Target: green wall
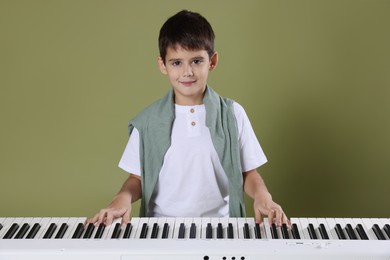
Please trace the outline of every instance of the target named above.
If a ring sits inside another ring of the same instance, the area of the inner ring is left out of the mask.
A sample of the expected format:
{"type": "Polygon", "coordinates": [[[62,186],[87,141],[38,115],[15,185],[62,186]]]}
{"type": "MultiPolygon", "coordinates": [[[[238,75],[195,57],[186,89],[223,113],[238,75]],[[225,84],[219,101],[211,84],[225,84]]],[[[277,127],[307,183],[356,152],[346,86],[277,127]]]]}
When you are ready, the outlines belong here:
{"type": "Polygon", "coordinates": [[[168,80],[158,70],[156,64],[158,30],[167,18],[183,8],[198,11],[208,18],[216,33],[216,47],[220,55],[219,67],[210,74],[209,84],[223,95],[233,98],[244,106],[269,160],[268,164],[259,169],[274,197],[284,208],[288,216],[305,217],[389,217],[390,149],[390,1],[345,0],[315,1],[184,1],[0,0],[0,216],[90,216],[109,202],[127,176],[117,165],[127,141],[127,122],[146,106],[164,94],[169,88],[168,80]]]}

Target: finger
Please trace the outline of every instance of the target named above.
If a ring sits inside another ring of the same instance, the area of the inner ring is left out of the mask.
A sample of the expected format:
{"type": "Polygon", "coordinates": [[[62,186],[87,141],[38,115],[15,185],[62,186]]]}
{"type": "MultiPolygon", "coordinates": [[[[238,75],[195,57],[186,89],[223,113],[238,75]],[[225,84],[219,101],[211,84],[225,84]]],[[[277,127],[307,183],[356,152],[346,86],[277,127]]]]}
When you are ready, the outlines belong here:
{"type": "Polygon", "coordinates": [[[275,214],[276,214],[274,209],[271,209],[269,212],[268,216],[268,220],[270,227],[274,222],[275,214]]]}
{"type": "Polygon", "coordinates": [[[86,220],[85,223],[85,225],[91,223],[91,224],[95,224],[99,221],[100,213],[100,212],[96,214],[95,215],[95,216],[91,218],[86,220]]]}
{"type": "Polygon", "coordinates": [[[84,224],[93,223],[95,223],[97,220],[97,215],[96,215],[92,217],[87,219],[84,224]]]}
{"type": "Polygon", "coordinates": [[[259,209],[258,209],[256,210],[255,211],[255,223],[258,223],[259,224],[263,222],[262,214],[261,213],[259,209]]]}
{"type": "Polygon", "coordinates": [[[98,213],[98,217],[96,223],[95,221],[95,225],[99,225],[100,223],[104,223],[105,219],[106,219],[107,213],[108,211],[104,209],[103,209],[98,213]]]}
{"type": "Polygon", "coordinates": [[[277,226],[281,226],[282,224],[282,219],[283,211],[281,209],[277,209],[276,211],[275,209],[275,222],[277,226]]]}
{"type": "Polygon", "coordinates": [[[104,223],[106,226],[111,225],[112,221],[113,223],[114,216],[112,212],[108,212],[107,211],[106,216],[104,223]]]}
{"type": "Polygon", "coordinates": [[[128,209],[122,217],[122,225],[127,225],[130,221],[130,215],[131,211],[129,210],[128,209]]]}
{"type": "Polygon", "coordinates": [[[287,214],[283,213],[282,220],[283,223],[288,224],[286,225],[290,227],[291,226],[291,222],[290,221],[286,215],[287,214]]]}

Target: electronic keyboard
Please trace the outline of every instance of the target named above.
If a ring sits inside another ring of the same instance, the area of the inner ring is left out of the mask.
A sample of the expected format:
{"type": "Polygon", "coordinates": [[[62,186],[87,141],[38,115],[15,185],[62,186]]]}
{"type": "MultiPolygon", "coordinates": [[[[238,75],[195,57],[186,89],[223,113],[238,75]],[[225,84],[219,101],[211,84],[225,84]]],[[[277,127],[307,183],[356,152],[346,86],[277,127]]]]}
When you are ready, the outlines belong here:
{"type": "Polygon", "coordinates": [[[260,224],[256,224],[253,218],[139,218],[135,217],[126,225],[121,225],[119,218],[109,226],[86,224],[86,217],[60,218],[0,218],[0,260],[8,260],[31,259],[35,260],[58,259],[81,259],[85,260],[92,259],[142,260],[163,259],[180,260],[184,259],[213,260],[298,259],[390,259],[390,219],[380,218],[291,218],[291,226],[283,225],[279,227],[269,223],[267,218],[260,224]]]}

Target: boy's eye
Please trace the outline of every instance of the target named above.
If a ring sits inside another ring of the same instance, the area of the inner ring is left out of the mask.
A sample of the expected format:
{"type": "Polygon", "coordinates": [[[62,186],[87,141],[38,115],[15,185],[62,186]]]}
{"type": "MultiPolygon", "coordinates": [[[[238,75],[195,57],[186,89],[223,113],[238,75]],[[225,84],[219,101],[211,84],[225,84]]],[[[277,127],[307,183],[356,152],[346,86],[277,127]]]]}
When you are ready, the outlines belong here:
{"type": "Polygon", "coordinates": [[[198,59],[194,60],[193,59],[193,63],[197,65],[202,63],[202,60],[198,59]]]}
{"type": "Polygon", "coordinates": [[[172,64],[172,66],[178,66],[182,63],[179,61],[173,61],[172,64]]]}

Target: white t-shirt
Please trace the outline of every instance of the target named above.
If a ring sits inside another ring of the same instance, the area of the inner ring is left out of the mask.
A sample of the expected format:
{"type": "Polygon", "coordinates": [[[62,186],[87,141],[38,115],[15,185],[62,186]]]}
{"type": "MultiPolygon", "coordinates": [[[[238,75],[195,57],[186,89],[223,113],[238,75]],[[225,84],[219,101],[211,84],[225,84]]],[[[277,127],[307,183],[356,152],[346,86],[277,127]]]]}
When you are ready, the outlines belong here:
{"type": "MultiPolygon", "coordinates": [[[[150,216],[183,217],[227,217],[229,213],[228,179],[223,169],[213,144],[209,130],[205,124],[206,118],[205,105],[187,106],[175,105],[175,118],[172,129],[171,140],[171,145],[165,155],[164,160],[155,189],[151,198],[149,208],[150,216]]],[[[267,162],[266,158],[253,130],[249,120],[242,106],[234,101],[233,106],[237,122],[242,171],[245,172],[257,168],[267,162]]],[[[134,128],[119,164],[120,168],[132,174],[140,175],[139,138],[138,130],[134,128]]]]}

